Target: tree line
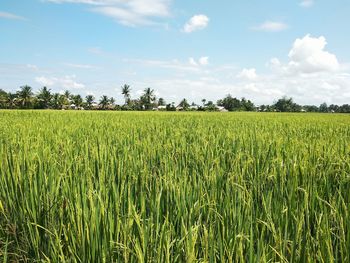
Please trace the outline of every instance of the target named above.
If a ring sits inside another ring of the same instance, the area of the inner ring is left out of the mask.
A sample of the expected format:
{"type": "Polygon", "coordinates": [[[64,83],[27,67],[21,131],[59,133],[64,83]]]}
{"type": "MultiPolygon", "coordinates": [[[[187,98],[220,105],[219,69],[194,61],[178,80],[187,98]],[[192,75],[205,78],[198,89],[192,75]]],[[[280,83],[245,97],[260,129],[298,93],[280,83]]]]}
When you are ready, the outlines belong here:
{"type": "Polygon", "coordinates": [[[54,93],[46,87],[41,88],[36,94],[29,85],[22,86],[17,92],[6,92],[0,88],[0,109],[55,109],[60,110],[64,109],[93,110],[128,110],[141,111],[145,110],[188,111],[250,111],[273,112],[313,112],[350,113],[350,104],[339,105],[322,103],[320,106],[310,105],[300,105],[294,102],[292,98],[282,97],[270,105],[263,105],[257,106],[250,100],[244,98],[238,99],[229,94],[215,103],[202,98],[200,106],[194,102],[190,103],[184,98],[177,106],[174,102],[168,103],[162,98],[156,98],[155,91],[151,88],[146,88],[141,96],[133,99],[131,96],[131,87],[126,84],[121,87],[121,94],[124,99],[124,104],[118,105],[113,97],[109,97],[104,95],[97,99],[92,95],[87,95],[85,98],[78,94],[74,94],[67,90],[63,93],[54,93]]]}

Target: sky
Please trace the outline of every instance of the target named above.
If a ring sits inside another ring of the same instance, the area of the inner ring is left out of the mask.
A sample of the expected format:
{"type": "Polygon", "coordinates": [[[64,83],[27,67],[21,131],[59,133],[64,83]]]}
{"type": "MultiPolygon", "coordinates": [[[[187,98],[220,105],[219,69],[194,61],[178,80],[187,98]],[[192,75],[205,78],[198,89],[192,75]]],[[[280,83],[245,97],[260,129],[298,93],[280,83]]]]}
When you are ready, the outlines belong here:
{"type": "Polygon", "coordinates": [[[162,97],[168,102],[179,102],[183,97],[199,104],[203,98],[215,101],[230,93],[233,97],[252,99],[257,105],[272,103],[282,96],[293,97],[297,103],[318,105],[324,102],[339,104],[350,103],[350,0],[263,0],[102,0],[0,0],[0,89],[13,92],[23,85],[30,85],[36,92],[45,85],[54,92],[68,90],[82,95],[93,94],[97,101],[101,95],[112,96],[122,104],[121,85],[130,84],[133,97],[138,97],[146,87],[154,88],[158,97],[162,97]]]}

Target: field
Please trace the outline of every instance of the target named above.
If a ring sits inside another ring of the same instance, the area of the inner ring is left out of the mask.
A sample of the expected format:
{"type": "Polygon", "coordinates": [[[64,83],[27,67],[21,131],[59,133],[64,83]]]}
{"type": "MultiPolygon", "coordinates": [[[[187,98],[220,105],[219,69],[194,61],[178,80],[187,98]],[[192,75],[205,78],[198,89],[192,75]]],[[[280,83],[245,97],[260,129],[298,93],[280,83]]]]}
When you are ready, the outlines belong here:
{"type": "Polygon", "coordinates": [[[42,111],[0,111],[0,262],[238,262],[350,262],[350,115],[312,114],[207,113],[161,113],[42,111]]]}

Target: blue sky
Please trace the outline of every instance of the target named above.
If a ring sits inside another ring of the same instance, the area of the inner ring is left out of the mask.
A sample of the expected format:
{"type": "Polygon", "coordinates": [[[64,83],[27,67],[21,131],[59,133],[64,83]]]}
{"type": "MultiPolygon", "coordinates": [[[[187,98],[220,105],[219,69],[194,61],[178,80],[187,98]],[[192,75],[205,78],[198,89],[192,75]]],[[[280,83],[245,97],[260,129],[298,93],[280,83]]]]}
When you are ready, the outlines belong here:
{"type": "Polygon", "coordinates": [[[157,91],[157,95],[163,97],[169,102],[177,102],[185,97],[191,101],[200,102],[203,97],[214,101],[227,94],[252,99],[258,104],[272,102],[283,95],[292,96],[297,102],[305,104],[334,103],[350,103],[350,55],[349,48],[350,2],[346,0],[331,1],[321,0],[266,0],[238,1],[226,0],[216,1],[208,0],[39,0],[0,0],[0,88],[7,90],[17,90],[21,85],[28,84],[38,91],[44,84],[57,93],[67,89],[83,95],[92,94],[98,98],[103,94],[114,97],[121,103],[120,86],[127,82],[131,85],[134,97],[138,96],[145,87],[152,87],[157,91]]]}

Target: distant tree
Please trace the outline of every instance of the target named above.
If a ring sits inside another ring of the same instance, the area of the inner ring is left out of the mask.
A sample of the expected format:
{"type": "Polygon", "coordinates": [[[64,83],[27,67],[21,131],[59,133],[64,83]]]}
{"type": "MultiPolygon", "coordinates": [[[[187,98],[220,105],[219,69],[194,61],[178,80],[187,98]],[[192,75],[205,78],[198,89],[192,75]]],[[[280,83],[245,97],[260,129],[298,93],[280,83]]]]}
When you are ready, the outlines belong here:
{"type": "Polygon", "coordinates": [[[333,112],[339,112],[339,111],[341,107],[341,106],[336,105],[332,104],[330,106],[329,104],[328,111],[333,112]]]}
{"type": "Polygon", "coordinates": [[[124,97],[125,101],[125,105],[128,105],[130,102],[130,97],[131,89],[129,85],[125,84],[124,84],[121,89],[122,89],[122,94],[124,97]]]}
{"type": "Polygon", "coordinates": [[[6,108],[7,106],[8,95],[7,92],[3,91],[5,90],[0,89],[0,108],[6,108]]]}
{"type": "Polygon", "coordinates": [[[115,100],[112,96],[109,100],[111,106],[114,106],[115,102],[115,100]]]}
{"type": "Polygon", "coordinates": [[[67,99],[69,99],[71,95],[71,92],[69,90],[65,90],[64,95],[67,99]]]}
{"type": "Polygon", "coordinates": [[[176,111],[175,103],[173,101],[171,104],[167,104],[166,106],[166,110],[169,111],[176,111]]]}
{"type": "Polygon", "coordinates": [[[17,101],[18,97],[16,93],[11,93],[10,91],[7,95],[7,103],[6,103],[8,108],[11,109],[15,108],[16,106],[17,101]]]}
{"type": "Polygon", "coordinates": [[[166,104],[165,100],[163,98],[159,98],[158,101],[158,106],[165,106],[166,104]]]}
{"type": "Polygon", "coordinates": [[[283,97],[280,99],[273,105],[276,110],[280,112],[300,112],[301,110],[301,106],[295,103],[294,103],[292,98],[283,97]]]}
{"type": "Polygon", "coordinates": [[[180,107],[184,110],[188,110],[190,106],[190,105],[186,99],[185,98],[179,103],[178,107],[180,107]]]}
{"type": "Polygon", "coordinates": [[[220,106],[224,107],[226,110],[231,111],[237,111],[241,110],[242,105],[240,101],[240,100],[236,99],[238,98],[233,98],[229,93],[224,99],[218,101],[217,104],[220,106]]]}
{"type": "Polygon", "coordinates": [[[92,109],[92,104],[93,104],[95,99],[93,95],[87,95],[85,98],[87,109],[92,109]]]}
{"type": "Polygon", "coordinates": [[[304,105],[303,107],[306,112],[318,112],[319,110],[320,109],[316,106],[312,105],[304,105]]]}
{"type": "Polygon", "coordinates": [[[141,97],[140,99],[142,103],[142,104],[146,110],[148,110],[152,109],[153,103],[154,102],[156,98],[154,94],[154,90],[150,88],[146,88],[144,91],[144,93],[141,97]]]}
{"type": "Polygon", "coordinates": [[[343,113],[350,113],[350,105],[348,104],[343,104],[345,105],[341,105],[338,109],[338,112],[343,113]]]}
{"type": "Polygon", "coordinates": [[[81,95],[74,95],[73,97],[72,95],[72,100],[76,107],[78,107],[78,108],[82,106],[83,102],[83,97],[82,99],[81,95]]]}
{"type": "Polygon", "coordinates": [[[200,100],[202,101],[202,106],[205,107],[206,101],[206,99],[204,99],[200,100]]]}
{"type": "Polygon", "coordinates": [[[37,98],[41,109],[42,108],[47,109],[49,107],[52,96],[50,89],[46,88],[48,87],[43,87],[39,92],[37,96],[37,98]]]}
{"type": "Polygon", "coordinates": [[[62,109],[63,107],[64,104],[65,106],[66,99],[65,95],[60,94],[58,93],[54,93],[52,96],[50,105],[51,105],[52,108],[57,109],[62,109]]]}
{"type": "Polygon", "coordinates": [[[242,98],[241,101],[241,106],[243,111],[255,111],[255,107],[254,102],[253,104],[250,100],[246,100],[245,98],[242,98]]]}
{"type": "Polygon", "coordinates": [[[108,96],[104,95],[100,98],[99,106],[100,104],[101,109],[106,110],[109,104],[109,100],[108,96]]]}
{"type": "Polygon", "coordinates": [[[260,105],[258,109],[258,111],[262,112],[266,112],[268,108],[268,105],[263,105],[265,104],[261,105],[260,105]]]}
{"type": "Polygon", "coordinates": [[[20,91],[18,91],[17,96],[18,96],[18,100],[20,104],[21,108],[30,108],[33,96],[33,92],[31,87],[26,85],[21,87],[20,86],[20,91]]]}
{"type": "Polygon", "coordinates": [[[205,105],[205,111],[217,111],[218,109],[216,105],[215,105],[213,101],[208,101],[205,105]]]}
{"type": "Polygon", "coordinates": [[[325,103],[322,103],[319,107],[319,111],[323,113],[327,113],[328,112],[328,108],[327,103],[323,102],[325,103]]]}

